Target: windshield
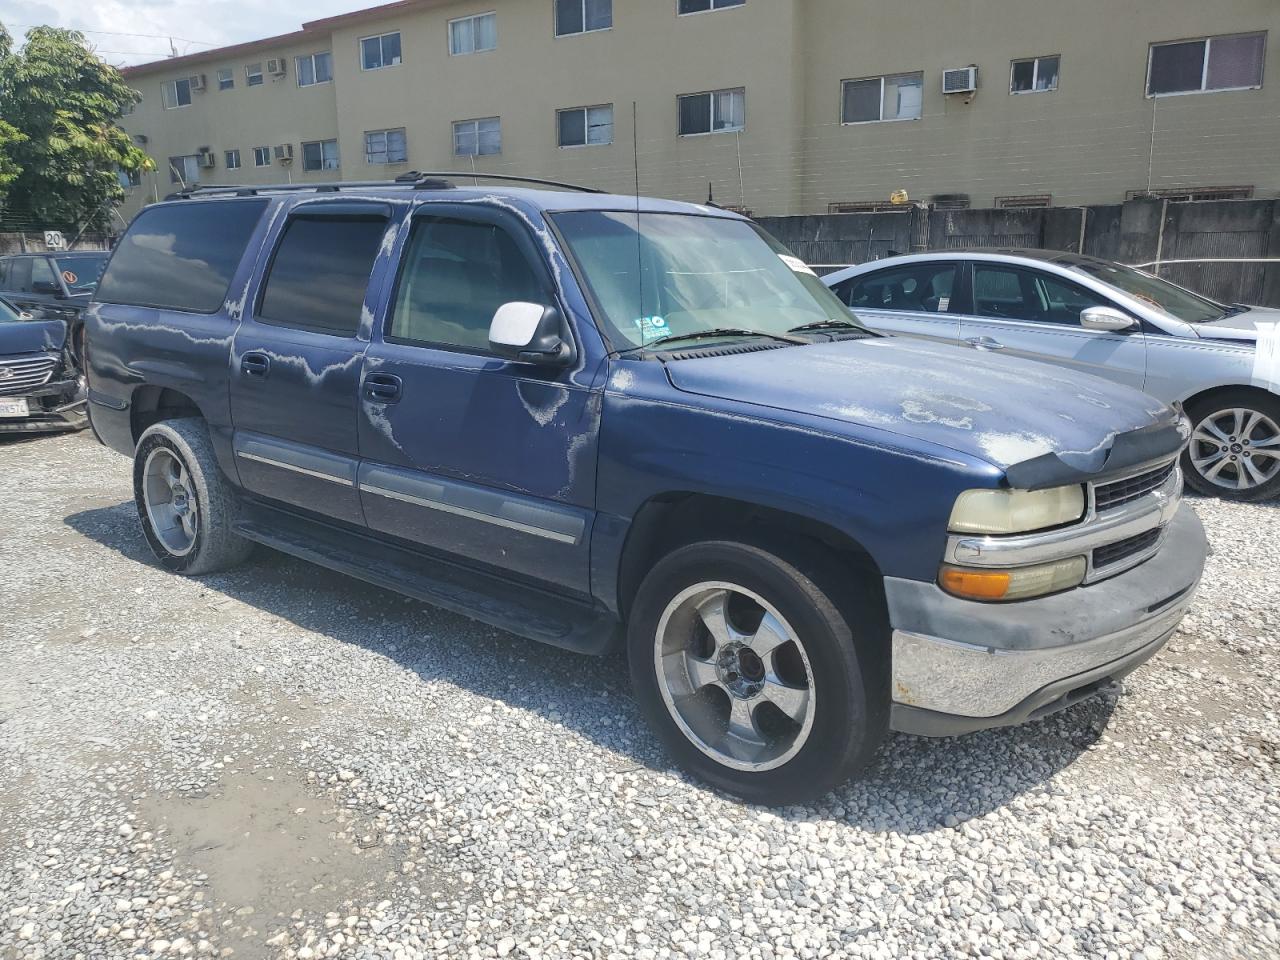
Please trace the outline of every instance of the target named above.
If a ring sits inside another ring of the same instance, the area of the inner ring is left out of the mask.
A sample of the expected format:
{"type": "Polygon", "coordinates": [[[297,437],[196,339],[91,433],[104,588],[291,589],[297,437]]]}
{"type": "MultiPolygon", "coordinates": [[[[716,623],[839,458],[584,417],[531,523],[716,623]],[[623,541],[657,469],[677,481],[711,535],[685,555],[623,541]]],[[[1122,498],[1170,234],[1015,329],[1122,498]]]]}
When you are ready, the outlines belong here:
{"type": "Polygon", "coordinates": [[[742,336],[710,333],[734,328],[782,337],[797,327],[830,321],[857,326],[851,315],[815,274],[777,242],[747,221],[693,215],[595,211],[574,211],[552,215],[604,316],[606,333],[616,350],[641,348],[665,338],[696,334],[742,336]]]}
{"type": "Polygon", "coordinates": [[[1176,319],[1189,323],[1199,323],[1221,319],[1230,313],[1224,306],[1146,273],[1126,266],[1101,262],[1073,263],[1073,268],[1122,291],[1152,307],[1157,308],[1176,319]]]}
{"type": "Polygon", "coordinates": [[[56,259],[57,268],[70,294],[91,293],[96,287],[108,257],[106,253],[98,255],[56,259]]]}

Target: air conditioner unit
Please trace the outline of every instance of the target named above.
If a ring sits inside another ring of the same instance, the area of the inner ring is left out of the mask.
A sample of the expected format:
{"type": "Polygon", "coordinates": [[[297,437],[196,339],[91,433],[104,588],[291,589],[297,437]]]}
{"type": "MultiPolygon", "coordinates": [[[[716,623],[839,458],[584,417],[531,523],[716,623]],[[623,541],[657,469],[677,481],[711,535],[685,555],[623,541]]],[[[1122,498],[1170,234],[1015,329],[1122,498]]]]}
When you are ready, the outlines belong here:
{"type": "Polygon", "coordinates": [[[273,76],[284,76],[286,72],[286,60],[274,58],[268,60],[266,64],[266,71],[273,76]]]}
{"type": "Polygon", "coordinates": [[[189,83],[191,91],[204,91],[206,87],[206,77],[202,74],[194,75],[189,78],[189,83]]]}
{"type": "Polygon", "coordinates": [[[943,70],[942,81],[943,93],[948,95],[953,94],[962,94],[975,92],[977,88],[977,76],[978,68],[973,66],[943,70]]]}
{"type": "Polygon", "coordinates": [[[198,162],[199,167],[205,169],[211,169],[215,167],[215,154],[210,150],[201,149],[197,154],[198,162]]]}
{"type": "Polygon", "coordinates": [[[291,163],[294,155],[293,150],[293,146],[291,143],[278,145],[274,147],[274,156],[277,161],[283,164],[291,163]]]}

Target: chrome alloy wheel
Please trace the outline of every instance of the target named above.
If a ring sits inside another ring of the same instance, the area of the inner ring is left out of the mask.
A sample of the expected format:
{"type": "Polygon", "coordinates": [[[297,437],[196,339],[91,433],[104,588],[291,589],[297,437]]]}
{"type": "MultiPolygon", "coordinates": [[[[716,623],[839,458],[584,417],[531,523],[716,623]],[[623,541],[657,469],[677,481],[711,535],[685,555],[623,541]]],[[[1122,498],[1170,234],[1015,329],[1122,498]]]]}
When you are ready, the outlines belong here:
{"type": "Polygon", "coordinates": [[[1220,487],[1237,490],[1249,490],[1272,480],[1280,471],[1280,427],[1269,417],[1258,411],[1242,408],[1231,408],[1214,412],[1195,427],[1190,441],[1190,459],[1197,472],[1206,480],[1220,487]]]}
{"type": "Polygon", "coordinates": [[[661,694],[669,712],[690,742],[717,762],[734,769],[758,772],[780,767],[798,753],[810,736],[815,712],[813,673],[801,640],[779,613],[758,595],[742,587],[724,582],[705,582],[687,588],[670,601],[659,621],[655,641],[655,666],[661,694]]]}
{"type": "Polygon", "coordinates": [[[142,486],[144,503],[149,520],[156,537],[167,551],[174,556],[185,556],[193,549],[197,530],[198,518],[197,504],[188,471],[178,458],[168,449],[157,447],[148,456],[144,466],[142,486]]]}

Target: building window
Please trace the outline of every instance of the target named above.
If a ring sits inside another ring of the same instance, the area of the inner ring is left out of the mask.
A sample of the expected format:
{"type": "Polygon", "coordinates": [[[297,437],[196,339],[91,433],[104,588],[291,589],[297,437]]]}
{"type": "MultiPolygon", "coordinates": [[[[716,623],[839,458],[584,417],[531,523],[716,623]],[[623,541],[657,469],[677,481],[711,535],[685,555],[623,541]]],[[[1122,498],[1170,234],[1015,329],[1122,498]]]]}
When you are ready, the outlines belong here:
{"type": "Polygon", "coordinates": [[[199,180],[199,155],[182,155],[168,158],[170,181],[185,188],[191,186],[199,180]]]}
{"type": "Polygon", "coordinates": [[[1147,86],[1147,97],[1166,95],[1260,88],[1263,84],[1266,33],[1222,36],[1150,45],[1147,86]]]}
{"type": "Polygon", "coordinates": [[[339,169],[339,159],[338,144],[336,139],[319,141],[305,142],[302,145],[303,159],[303,170],[308,171],[335,170],[339,169]]]}
{"type": "Polygon", "coordinates": [[[558,128],[558,144],[562,147],[571,147],[609,144],[613,142],[613,105],[599,106],[561,110],[557,112],[558,128]]]}
{"type": "Polygon", "coordinates": [[[609,29],[613,26],[612,0],[555,0],[555,32],[557,36],[564,36],[609,29]]]}
{"type": "Polygon", "coordinates": [[[496,155],[501,153],[501,136],[500,117],[454,122],[453,127],[455,156],[475,156],[496,155]]]}
{"type": "Polygon", "coordinates": [[[225,167],[229,170],[238,169],[242,166],[241,161],[240,153],[239,149],[231,149],[224,152],[225,167]]]}
{"type": "Polygon", "coordinates": [[[922,115],[923,93],[923,72],[901,74],[844,81],[842,85],[842,106],[841,123],[846,124],[919,119],[922,115]]]}
{"type": "Polygon", "coordinates": [[[360,39],[362,70],[374,70],[401,64],[401,36],[399,31],[382,35],[360,39]]]}
{"type": "Polygon", "coordinates": [[[497,49],[496,13],[487,13],[449,21],[449,46],[451,55],[467,55],[497,49]]]}
{"type": "Polygon", "coordinates": [[[406,133],[404,127],[386,130],[370,131],[365,132],[365,148],[366,164],[387,164],[402,163],[407,161],[406,133]]]}
{"type": "Polygon", "coordinates": [[[234,88],[234,77],[233,70],[229,68],[220,68],[217,72],[217,84],[220,91],[234,88]]]}
{"type": "Polygon", "coordinates": [[[995,198],[995,207],[1003,209],[1024,209],[1047,208],[1052,207],[1052,195],[1025,195],[1023,196],[1008,196],[995,198]]]}
{"type": "Polygon", "coordinates": [[[742,131],[745,127],[745,91],[741,88],[681,96],[679,98],[679,135],[684,136],[742,131]]]}
{"type": "Polygon", "coordinates": [[[1055,55],[1013,61],[1011,67],[1011,75],[1010,92],[1015,94],[1057,91],[1058,86],[1060,57],[1055,55]]]}
{"type": "Polygon", "coordinates": [[[254,155],[254,166],[261,167],[269,166],[271,162],[271,148],[268,146],[253,147],[254,155]]]}
{"type": "Polygon", "coordinates": [[[191,82],[190,78],[183,78],[167,82],[162,85],[162,101],[165,109],[174,109],[190,105],[192,101],[191,82]]]}
{"type": "Polygon", "coordinates": [[[326,51],[308,55],[295,57],[297,79],[297,83],[299,87],[327,83],[332,80],[331,53],[326,51]]]}
{"type": "Polygon", "coordinates": [[[1141,199],[1160,199],[1175,202],[1199,201],[1236,200],[1252,199],[1254,192],[1254,186],[1212,186],[1202,187],[1160,188],[1149,190],[1134,190],[1126,192],[1126,200],[1141,199]]]}
{"type": "Polygon", "coordinates": [[[867,202],[837,202],[829,203],[828,212],[832,214],[875,213],[905,213],[914,208],[910,203],[897,204],[890,201],[869,201],[867,202]]]}
{"type": "Polygon", "coordinates": [[[678,0],[678,15],[700,13],[734,7],[742,6],[746,0],[678,0]]]}
{"type": "Polygon", "coordinates": [[[140,186],[141,182],[141,172],[137,169],[130,169],[118,168],[117,173],[118,181],[121,187],[128,189],[140,186]]]}
{"type": "Polygon", "coordinates": [[[246,86],[253,86],[262,85],[264,81],[262,66],[262,62],[245,65],[246,86]]]}

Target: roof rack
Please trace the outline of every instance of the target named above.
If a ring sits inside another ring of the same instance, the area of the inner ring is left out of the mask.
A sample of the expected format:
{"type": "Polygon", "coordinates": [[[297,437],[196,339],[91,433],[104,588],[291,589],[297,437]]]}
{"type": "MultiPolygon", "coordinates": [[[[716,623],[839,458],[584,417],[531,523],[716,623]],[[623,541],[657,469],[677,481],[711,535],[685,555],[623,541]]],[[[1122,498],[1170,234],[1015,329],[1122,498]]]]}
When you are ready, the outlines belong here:
{"type": "Polygon", "coordinates": [[[187,199],[197,196],[231,195],[238,196],[254,196],[264,193],[295,192],[311,191],[322,193],[354,189],[387,188],[434,190],[455,189],[455,185],[450,178],[484,179],[545,186],[587,193],[604,193],[600,189],[559,181],[532,177],[465,171],[431,172],[410,171],[392,180],[342,181],[323,183],[298,183],[267,185],[220,185],[198,186],[168,195],[165,199],[187,199]]]}

